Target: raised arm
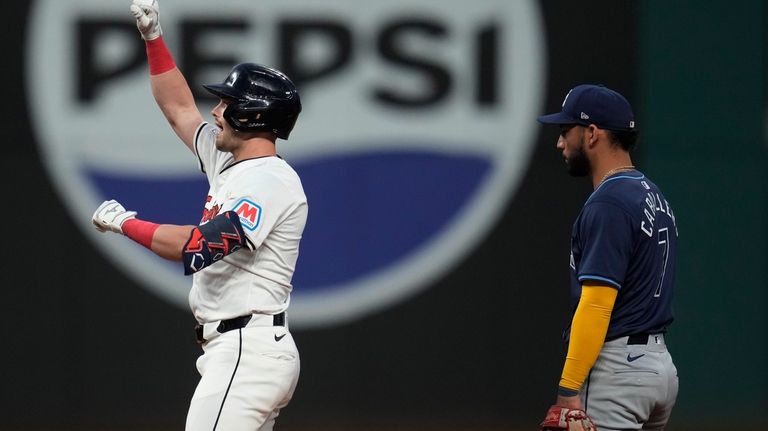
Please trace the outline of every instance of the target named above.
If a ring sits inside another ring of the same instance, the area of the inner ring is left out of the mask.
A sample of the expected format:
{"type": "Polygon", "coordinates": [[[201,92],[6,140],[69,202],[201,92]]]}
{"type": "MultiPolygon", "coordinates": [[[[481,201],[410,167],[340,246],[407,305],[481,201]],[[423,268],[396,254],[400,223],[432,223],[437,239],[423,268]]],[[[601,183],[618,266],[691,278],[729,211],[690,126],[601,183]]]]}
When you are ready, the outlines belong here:
{"type": "Polygon", "coordinates": [[[196,105],[191,91],[186,80],[175,64],[171,55],[164,42],[159,21],[159,6],[157,0],[133,0],[130,9],[137,21],[137,26],[146,44],[150,73],[150,80],[152,93],[158,105],[174,131],[190,150],[194,152],[194,134],[198,126],[203,122],[203,118],[196,105]]]}

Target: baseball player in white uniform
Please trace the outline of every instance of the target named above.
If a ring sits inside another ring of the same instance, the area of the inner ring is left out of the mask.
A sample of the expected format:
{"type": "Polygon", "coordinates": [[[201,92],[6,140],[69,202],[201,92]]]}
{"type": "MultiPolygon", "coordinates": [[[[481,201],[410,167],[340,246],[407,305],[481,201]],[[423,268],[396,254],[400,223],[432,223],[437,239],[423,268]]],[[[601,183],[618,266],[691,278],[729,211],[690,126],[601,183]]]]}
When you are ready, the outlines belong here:
{"type": "Polygon", "coordinates": [[[280,71],[250,63],[236,65],[222,84],[205,85],[206,89],[221,99],[212,112],[214,124],[205,122],[194,101],[191,91],[163,41],[157,0],[134,0],[130,8],[146,43],[152,91],[158,104],[175,132],[196,156],[201,170],[207,176],[210,188],[199,226],[160,225],[143,220],[114,200],[106,201],[95,211],[92,221],[98,230],[123,234],[165,258],[183,263],[185,273],[193,276],[189,298],[190,306],[199,324],[195,331],[204,351],[196,363],[201,378],[191,401],[186,423],[186,431],[236,431],[271,430],[280,411],[291,399],[299,377],[299,353],[288,328],[286,313],[290,301],[291,281],[308,212],[307,201],[298,175],[275,151],[276,138],[287,139],[301,110],[298,92],[292,82],[280,71]]]}

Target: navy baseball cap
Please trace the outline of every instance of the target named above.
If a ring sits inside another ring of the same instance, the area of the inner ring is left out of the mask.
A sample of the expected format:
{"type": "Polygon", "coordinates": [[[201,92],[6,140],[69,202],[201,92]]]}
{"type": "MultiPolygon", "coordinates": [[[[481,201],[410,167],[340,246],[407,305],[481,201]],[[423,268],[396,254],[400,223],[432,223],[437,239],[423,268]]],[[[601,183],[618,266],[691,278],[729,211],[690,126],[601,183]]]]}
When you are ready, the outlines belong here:
{"type": "Polygon", "coordinates": [[[557,113],[539,116],[538,121],[545,124],[554,124],[558,125],[571,124],[578,124],[586,126],[593,124],[602,129],[621,131],[629,131],[635,129],[634,115],[630,104],[620,93],[601,85],[582,84],[571,89],[564,99],[561,112],[557,113]]]}

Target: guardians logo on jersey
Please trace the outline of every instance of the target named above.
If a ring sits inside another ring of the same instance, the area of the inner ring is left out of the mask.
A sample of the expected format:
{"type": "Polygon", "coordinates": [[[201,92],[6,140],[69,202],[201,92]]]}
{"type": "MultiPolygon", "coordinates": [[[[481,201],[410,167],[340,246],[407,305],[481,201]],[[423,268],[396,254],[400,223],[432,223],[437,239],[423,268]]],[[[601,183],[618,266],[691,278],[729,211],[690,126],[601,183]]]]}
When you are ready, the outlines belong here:
{"type": "Polygon", "coordinates": [[[221,204],[216,204],[212,205],[208,208],[213,197],[209,195],[206,200],[206,206],[203,210],[203,214],[200,223],[202,224],[207,222],[216,217],[219,213],[221,209],[221,204]]]}
{"type": "MultiPolygon", "coordinates": [[[[291,301],[291,324],[300,327],[339,324],[393,305],[430,286],[468,256],[498,221],[526,171],[538,128],[530,116],[543,105],[546,49],[538,2],[531,0],[439,0],[368,2],[363,9],[353,0],[230,0],[224,14],[219,3],[202,0],[162,0],[164,37],[197,99],[199,109],[206,119],[215,102],[200,84],[220,81],[236,63],[252,61],[276,67],[291,77],[301,93],[303,110],[288,141],[278,141],[278,153],[299,173],[309,202],[309,216],[301,245],[291,301]]],[[[186,225],[198,223],[208,185],[192,154],[172,132],[153,100],[148,83],[145,47],[125,3],[96,0],[37,0],[29,15],[27,52],[28,95],[35,136],[51,180],[85,235],[136,283],[186,309],[189,282],[175,267],[129,241],[98,241],[90,224],[90,209],[113,197],[148,220],[186,225]]],[[[258,228],[262,210],[253,202],[239,202],[239,216],[246,231],[258,228]]]]}

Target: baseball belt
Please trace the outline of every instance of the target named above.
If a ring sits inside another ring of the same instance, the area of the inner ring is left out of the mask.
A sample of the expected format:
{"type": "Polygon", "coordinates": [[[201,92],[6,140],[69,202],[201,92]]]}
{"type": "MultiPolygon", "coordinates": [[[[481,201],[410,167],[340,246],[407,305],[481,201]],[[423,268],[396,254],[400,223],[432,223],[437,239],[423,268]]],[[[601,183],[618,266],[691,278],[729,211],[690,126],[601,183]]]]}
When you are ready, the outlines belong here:
{"type": "Polygon", "coordinates": [[[232,330],[243,328],[252,323],[258,326],[285,326],[285,312],[274,315],[263,315],[257,314],[247,315],[219,321],[196,325],[195,330],[196,337],[198,344],[202,344],[214,338],[219,335],[232,330]],[[271,325],[268,323],[271,317],[271,325]]]}
{"type": "Polygon", "coordinates": [[[627,340],[627,344],[630,345],[645,345],[648,343],[649,335],[651,334],[645,333],[643,334],[638,334],[630,335],[627,340]]]}
{"type": "Polygon", "coordinates": [[[612,342],[629,345],[639,345],[660,344],[664,344],[664,333],[641,333],[627,336],[623,336],[607,339],[605,343],[610,343],[612,342]]]}

